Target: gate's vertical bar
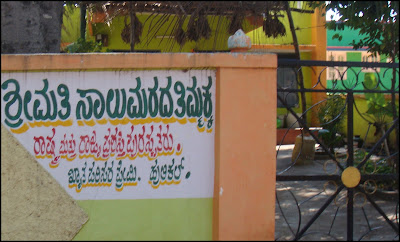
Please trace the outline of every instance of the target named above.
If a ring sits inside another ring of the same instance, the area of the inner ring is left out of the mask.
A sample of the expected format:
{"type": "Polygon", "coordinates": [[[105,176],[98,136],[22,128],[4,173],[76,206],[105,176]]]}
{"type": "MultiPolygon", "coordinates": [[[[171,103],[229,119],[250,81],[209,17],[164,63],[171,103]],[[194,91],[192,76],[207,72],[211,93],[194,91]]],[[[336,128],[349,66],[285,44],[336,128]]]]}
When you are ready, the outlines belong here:
{"type": "MultiPolygon", "coordinates": [[[[354,133],[353,126],[354,125],[353,118],[353,110],[354,96],[352,91],[348,91],[348,101],[347,114],[348,118],[347,123],[347,142],[348,156],[346,168],[354,165],[354,159],[353,136],[353,131],[354,133]]],[[[347,241],[353,241],[353,188],[348,188],[347,201],[348,201],[347,206],[347,241]]]]}

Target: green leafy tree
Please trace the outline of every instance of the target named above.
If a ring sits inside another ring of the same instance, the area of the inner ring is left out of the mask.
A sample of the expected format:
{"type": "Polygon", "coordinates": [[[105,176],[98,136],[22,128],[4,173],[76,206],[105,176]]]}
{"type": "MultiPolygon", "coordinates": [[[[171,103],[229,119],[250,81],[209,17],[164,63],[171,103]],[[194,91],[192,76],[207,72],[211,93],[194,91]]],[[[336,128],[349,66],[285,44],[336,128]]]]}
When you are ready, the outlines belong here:
{"type": "Polygon", "coordinates": [[[342,127],[342,123],[346,116],[346,101],[343,96],[338,94],[339,95],[333,95],[329,96],[325,103],[322,103],[318,108],[317,116],[321,125],[326,132],[322,132],[320,136],[325,144],[329,148],[330,152],[334,154],[334,147],[340,146],[338,145],[343,142],[342,136],[336,134],[339,134],[342,127]]]}
{"type": "MultiPolygon", "coordinates": [[[[383,93],[364,93],[367,103],[368,110],[363,114],[369,119],[368,122],[372,123],[375,127],[376,131],[373,136],[377,136],[380,134],[382,137],[386,131],[387,117],[393,117],[393,113],[391,107],[392,103],[385,100],[383,93]]],[[[380,90],[378,83],[377,78],[374,73],[366,73],[364,79],[363,83],[365,87],[365,89],[370,90],[375,89],[380,90]]],[[[390,153],[387,139],[385,139],[383,145],[383,146],[388,157],[390,153]]],[[[388,163],[395,169],[395,164],[392,159],[388,159],[388,163]]],[[[397,110],[399,108],[394,104],[397,110]]]]}
{"type": "MultiPolygon", "coordinates": [[[[340,16],[338,20],[333,19],[326,24],[327,29],[335,29],[339,26],[343,27],[346,26],[352,29],[359,30],[360,35],[364,35],[366,36],[358,41],[354,40],[351,44],[355,50],[363,47],[367,47],[368,52],[374,55],[378,54],[383,55],[390,56],[393,62],[399,58],[399,24],[398,20],[399,6],[399,1],[330,1],[326,3],[321,1],[311,1],[310,6],[324,8],[327,10],[331,9],[337,12],[340,16]]],[[[333,38],[341,39],[341,34],[333,35],[333,38]]]]}

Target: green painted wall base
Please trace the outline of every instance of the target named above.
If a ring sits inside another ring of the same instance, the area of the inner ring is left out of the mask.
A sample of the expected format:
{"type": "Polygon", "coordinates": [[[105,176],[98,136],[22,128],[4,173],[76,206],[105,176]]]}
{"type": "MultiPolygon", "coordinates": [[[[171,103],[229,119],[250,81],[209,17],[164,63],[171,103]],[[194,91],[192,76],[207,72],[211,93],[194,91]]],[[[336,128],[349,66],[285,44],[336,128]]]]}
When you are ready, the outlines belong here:
{"type": "Polygon", "coordinates": [[[196,198],[194,199],[153,199],[131,200],[80,200],[76,202],[88,213],[89,217],[88,221],[74,238],[74,240],[212,240],[212,216],[213,198],[196,198]]]}

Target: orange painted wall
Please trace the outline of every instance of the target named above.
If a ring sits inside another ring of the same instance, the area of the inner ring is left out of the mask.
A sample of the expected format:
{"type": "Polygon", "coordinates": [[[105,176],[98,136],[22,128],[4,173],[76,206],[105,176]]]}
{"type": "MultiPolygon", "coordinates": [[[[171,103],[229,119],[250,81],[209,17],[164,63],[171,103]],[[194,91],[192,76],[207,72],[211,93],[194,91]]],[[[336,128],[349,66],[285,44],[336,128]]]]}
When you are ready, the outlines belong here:
{"type": "MultiPolygon", "coordinates": [[[[257,69],[219,68],[217,73],[216,146],[216,174],[214,196],[214,214],[216,218],[213,230],[214,239],[227,240],[273,240],[275,227],[275,199],[275,176],[276,170],[275,166],[276,120],[276,69],[257,69]]],[[[271,60],[276,61],[276,57],[272,56],[271,60]]]]}
{"type": "Polygon", "coordinates": [[[182,69],[211,68],[217,70],[216,91],[215,167],[213,222],[213,240],[274,240],[275,214],[276,118],[277,108],[276,89],[276,75],[277,59],[275,54],[221,53],[210,54],[206,53],[187,54],[183,53],[119,53],[115,54],[103,53],[95,54],[51,54],[17,55],[1,55],[1,72],[14,71],[95,70],[126,69],[182,69]]]}

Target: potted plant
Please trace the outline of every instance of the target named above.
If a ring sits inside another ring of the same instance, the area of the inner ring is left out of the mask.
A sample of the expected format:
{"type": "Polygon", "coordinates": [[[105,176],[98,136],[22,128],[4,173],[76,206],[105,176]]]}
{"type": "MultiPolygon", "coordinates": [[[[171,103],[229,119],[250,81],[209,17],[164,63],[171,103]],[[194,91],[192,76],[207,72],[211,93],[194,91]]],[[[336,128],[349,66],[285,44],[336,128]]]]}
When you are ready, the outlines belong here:
{"type": "Polygon", "coordinates": [[[346,100],[342,95],[338,94],[333,95],[328,95],[327,100],[318,107],[317,111],[317,115],[320,125],[323,129],[319,131],[318,135],[321,139],[324,144],[329,148],[329,152],[334,153],[334,148],[343,145],[343,136],[339,134],[342,127],[342,123],[346,116],[346,100]]]}
{"type": "MultiPolygon", "coordinates": [[[[383,93],[364,93],[367,103],[367,111],[363,115],[364,118],[375,127],[375,131],[374,136],[381,137],[385,134],[386,130],[386,126],[388,122],[388,118],[393,117],[391,105],[392,105],[390,101],[386,101],[384,97],[383,93]]],[[[380,90],[380,87],[374,73],[365,73],[363,84],[366,90],[370,90],[374,89],[376,90],[380,90]]],[[[383,147],[385,151],[387,157],[390,157],[390,152],[387,138],[386,137],[383,143],[383,147]]],[[[390,158],[388,158],[388,162],[393,168],[394,171],[396,163],[390,158]]]]}

